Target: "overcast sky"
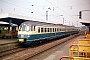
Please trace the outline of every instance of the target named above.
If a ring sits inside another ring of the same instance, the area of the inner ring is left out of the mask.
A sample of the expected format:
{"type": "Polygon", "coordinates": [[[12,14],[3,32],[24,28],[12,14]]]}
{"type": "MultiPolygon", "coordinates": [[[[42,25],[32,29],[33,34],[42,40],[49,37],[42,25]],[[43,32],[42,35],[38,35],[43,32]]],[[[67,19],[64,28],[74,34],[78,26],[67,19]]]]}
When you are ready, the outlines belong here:
{"type": "Polygon", "coordinates": [[[55,23],[62,24],[63,24],[63,17],[64,19],[64,24],[69,25],[81,26],[82,25],[78,22],[81,20],[83,20],[90,21],[90,11],[83,11],[82,14],[82,19],[78,19],[80,18],[76,15],[79,15],[79,11],[86,10],[90,10],[90,0],[0,0],[0,14],[7,13],[12,13],[16,14],[30,17],[35,18],[41,19],[42,20],[46,20],[46,11],[48,11],[48,21],[51,21],[55,23]]]}

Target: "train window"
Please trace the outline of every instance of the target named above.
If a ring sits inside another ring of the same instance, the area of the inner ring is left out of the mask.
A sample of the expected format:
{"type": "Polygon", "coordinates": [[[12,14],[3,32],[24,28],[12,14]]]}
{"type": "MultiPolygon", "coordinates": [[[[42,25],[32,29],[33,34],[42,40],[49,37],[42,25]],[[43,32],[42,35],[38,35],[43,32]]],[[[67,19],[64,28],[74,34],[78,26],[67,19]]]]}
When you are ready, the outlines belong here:
{"type": "Polygon", "coordinates": [[[49,27],[49,31],[50,33],[50,29],[49,27]]]}
{"type": "Polygon", "coordinates": [[[46,29],[45,27],[45,31],[46,33],[46,29]]]}
{"type": "Polygon", "coordinates": [[[53,31],[54,33],[54,29],[53,27],[53,31]]]}
{"type": "Polygon", "coordinates": [[[26,30],[26,26],[24,24],[22,27],[22,31],[25,31],[26,30]]]}
{"type": "Polygon", "coordinates": [[[55,27],[55,31],[56,33],[56,29],[55,27]]]}
{"type": "Polygon", "coordinates": [[[45,28],[43,28],[43,32],[45,32],[45,28]]]}
{"type": "Polygon", "coordinates": [[[34,32],[35,30],[35,26],[33,26],[34,32]]]}
{"type": "Polygon", "coordinates": [[[29,26],[32,28],[29,30],[33,31],[33,25],[29,26]]]}
{"type": "Polygon", "coordinates": [[[41,28],[41,32],[43,32],[43,28],[41,28]]]}
{"type": "Polygon", "coordinates": [[[38,33],[40,33],[40,26],[38,29],[38,33]]]}
{"type": "Polygon", "coordinates": [[[48,27],[48,31],[49,33],[49,29],[48,27]]]}
{"type": "Polygon", "coordinates": [[[26,31],[30,31],[30,27],[28,25],[26,28],[26,31]]]}
{"type": "Polygon", "coordinates": [[[22,25],[19,26],[19,31],[21,31],[22,27],[22,25]]]}
{"type": "Polygon", "coordinates": [[[57,32],[59,32],[59,29],[57,27],[57,32]]]}
{"type": "Polygon", "coordinates": [[[52,32],[52,28],[50,28],[50,32],[52,32]]]}
{"type": "Polygon", "coordinates": [[[12,27],[12,31],[16,31],[16,27],[12,27]]]}

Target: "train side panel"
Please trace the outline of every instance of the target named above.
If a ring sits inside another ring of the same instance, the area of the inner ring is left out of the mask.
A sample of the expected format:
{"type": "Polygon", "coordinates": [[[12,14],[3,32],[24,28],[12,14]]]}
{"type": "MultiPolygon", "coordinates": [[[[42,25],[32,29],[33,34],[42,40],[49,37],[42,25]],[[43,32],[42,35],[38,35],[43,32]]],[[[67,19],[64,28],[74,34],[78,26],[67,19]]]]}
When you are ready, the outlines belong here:
{"type": "Polygon", "coordinates": [[[57,30],[58,26],[57,28],[56,27],[51,27],[45,26],[36,26],[35,29],[35,31],[28,32],[24,31],[25,32],[19,31],[18,34],[19,44],[24,44],[29,45],[36,41],[48,40],[52,40],[51,39],[60,37],[72,34],[76,33],[78,31],[72,31],[74,30],[70,31],[65,31],[65,27],[59,27],[59,28],[64,29],[62,31],[58,31],[58,28],[57,30]],[[38,32],[38,28],[42,29],[40,28],[47,28],[45,29],[51,28],[54,29],[53,28],[56,28],[56,30],[56,32],[55,29],[54,30],[54,31],[52,30],[51,32],[44,32],[46,31],[42,32],[41,33],[41,29],[40,32],[38,32]]]}

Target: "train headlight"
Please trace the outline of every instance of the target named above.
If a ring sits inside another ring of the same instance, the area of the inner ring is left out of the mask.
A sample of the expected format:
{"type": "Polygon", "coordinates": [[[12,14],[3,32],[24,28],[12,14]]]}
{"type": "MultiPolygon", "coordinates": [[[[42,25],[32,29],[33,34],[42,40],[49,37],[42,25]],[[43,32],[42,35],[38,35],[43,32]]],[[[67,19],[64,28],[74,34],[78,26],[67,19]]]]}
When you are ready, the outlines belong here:
{"type": "Polygon", "coordinates": [[[24,39],[19,39],[19,42],[24,42],[24,39]]]}

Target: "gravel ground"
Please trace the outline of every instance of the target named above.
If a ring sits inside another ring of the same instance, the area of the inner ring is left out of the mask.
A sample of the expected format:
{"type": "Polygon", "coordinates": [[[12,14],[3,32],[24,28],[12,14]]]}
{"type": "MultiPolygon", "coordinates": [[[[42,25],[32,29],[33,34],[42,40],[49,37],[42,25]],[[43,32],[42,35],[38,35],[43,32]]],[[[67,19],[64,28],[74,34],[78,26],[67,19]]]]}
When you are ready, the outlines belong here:
{"type": "MultiPolygon", "coordinates": [[[[66,54],[64,55],[68,55],[69,51],[69,47],[73,40],[76,40],[80,38],[83,38],[83,36],[79,36],[75,38],[67,41],[56,46],[48,50],[37,55],[28,59],[29,60],[48,60],[46,58],[50,56],[51,55],[53,55],[57,50],[57,52],[64,51],[66,54]],[[65,50],[63,50],[63,49],[64,49],[65,50]],[[68,50],[67,51],[67,49],[68,49],[68,50]]],[[[55,57],[54,60],[56,60],[55,57]]],[[[62,60],[64,60],[63,58],[62,60]]],[[[58,60],[58,59],[57,58],[57,60],[58,60]]],[[[66,58],[66,60],[67,60],[67,59],[66,58]]]]}

